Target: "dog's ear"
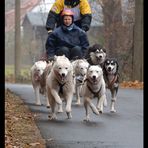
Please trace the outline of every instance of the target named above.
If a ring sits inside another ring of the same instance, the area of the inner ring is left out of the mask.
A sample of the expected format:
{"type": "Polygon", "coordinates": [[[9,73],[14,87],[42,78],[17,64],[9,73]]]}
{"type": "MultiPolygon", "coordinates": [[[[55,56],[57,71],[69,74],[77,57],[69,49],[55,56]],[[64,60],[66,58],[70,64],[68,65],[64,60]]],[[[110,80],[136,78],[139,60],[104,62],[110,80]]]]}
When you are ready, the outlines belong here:
{"type": "Polygon", "coordinates": [[[101,65],[98,64],[97,66],[102,69],[101,65]]]}
{"type": "Polygon", "coordinates": [[[89,65],[91,64],[87,61],[86,61],[88,65],[87,67],[91,66],[89,65]]]}
{"type": "Polygon", "coordinates": [[[91,65],[89,64],[88,69],[87,67],[87,71],[89,69],[91,65]]]}
{"type": "Polygon", "coordinates": [[[117,74],[119,70],[119,64],[117,60],[118,59],[116,59],[117,71],[116,69],[117,73],[116,71],[117,74]]]}
{"type": "Polygon", "coordinates": [[[101,68],[101,73],[103,76],[104,72],[103,74],[103,69],[99,64],[98,67],[101,68]]]}
{"type": "Polygon", "coordinates": [[[66,57],[64,53],[62,56],[65,57],[66,57]]]}
{"type": "Polygon", "coordinates": [[[88,49],[88,52],[90,52],[94,49],[93,48],[91,45],[88,49]]]}
{"type": "Polygon", "coordinates": [[[111,58],[111,60],[113,60],[115,62],[116,66],[116,75],[118,72],[119,68],[119,64],[117,59],[115,58],[111,58]]]}
{"type": "Polygon", "coordinates": [[[81,59],[85,62],[87,62],[87,60],[85,58],[81,59]]]}
{"type": "Polygon", "coordinates": [[[101,50],[99,49],[103,49],[103,46],[99,44],[94,44],[93,46],[93,50],[94,48],[95,50],[97,49],[101,50]]]}
{"type": "Polygon", "coordinates": [[[104,62],[102,67],[104,67],[102,69],[104,73],[106,73],[106,69],[105,66],[107,62],[108,59],[109,61],[109,58],[106,58],[104,62]]]}
{"type": "Polygon", "coordinates": [[[115,58],[111,58],[111,60],[113,60],[118,66],[118,60],[115,58]]]}
{"type": "Polygon", "coordinates": [[[58,56],[54,55],[54,61],[56,61],[57,57],[58,56]]]}
{"type": "Polygon", "coordinates": [[[72,63],[70,61],[69,72],[74,73],[74,69],[72,63]]]}
{"type": "Polygon", "coordinates": [[[93,45],[93,48],[98,49],[102,48],[102,46],[101,45],[96,43],[96,44],[93,45]]]}
{"type": "Polygon", "coordinates": [[[109,59],[110,58],[106,58],[104,62],[104,66],[105,64],[109,59]]]}
{"type": "Polygon", "coordinates": [[[35,67],[38,67],[39,63],[39,61],[36,61],[34,64],[35,67]]]}
{"type": "Polygon", "coordinates": [[[98,64],[97,66],[102,70],[102,75],[103,73],[103,67],[100,67],[102,66],[98,64]]]}
{"type": "Polygon", "coordinates": [[[105,53],[106,53],[106,49],[104,48],[102,48],[105,53]]]}

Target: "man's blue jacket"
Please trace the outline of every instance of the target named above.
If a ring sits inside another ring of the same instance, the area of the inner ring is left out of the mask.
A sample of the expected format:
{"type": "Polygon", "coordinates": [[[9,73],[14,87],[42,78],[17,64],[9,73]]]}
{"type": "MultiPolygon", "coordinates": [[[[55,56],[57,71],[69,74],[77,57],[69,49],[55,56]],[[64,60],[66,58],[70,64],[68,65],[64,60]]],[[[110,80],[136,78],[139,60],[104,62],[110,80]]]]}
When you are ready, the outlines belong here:
{"type": "Polygon", "coordinates": [[[49,35],[46,42],[46,51],[48,55],[48,57],[53,57],[55,54],[57,49],[59,49],[64,46],[69,48],[73,48],[73,47],[77,46],[81,47],[83,54],[83,56],[86,52],[87,47],[88,49],[89,43],[86,32],[81,29],[74,24],[72,24],[72,29],[70,30],[67,29],[70,28],[63,25],[57,28],[50,34],[49,35]]]}

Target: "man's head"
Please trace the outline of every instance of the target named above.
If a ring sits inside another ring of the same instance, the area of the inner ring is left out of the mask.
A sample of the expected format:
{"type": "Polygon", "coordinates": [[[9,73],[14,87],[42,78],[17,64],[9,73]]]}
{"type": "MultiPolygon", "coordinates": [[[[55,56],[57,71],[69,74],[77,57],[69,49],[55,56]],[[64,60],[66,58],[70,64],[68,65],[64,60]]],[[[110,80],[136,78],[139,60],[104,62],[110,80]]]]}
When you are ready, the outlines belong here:
{"type": "Polygon", "coordinates": [[[64,0],[64,4],[67,6],[72,8],[76,6],[80,3],[80,0],[64,0]]]}
{"type": "Polygon", "coordinates": [[[70,9],[66,9],[62,11],[61,15],[62,19],[62,23],[66,26],[69,26],[73,23],[74,19],[74,14],[70,9]]]}

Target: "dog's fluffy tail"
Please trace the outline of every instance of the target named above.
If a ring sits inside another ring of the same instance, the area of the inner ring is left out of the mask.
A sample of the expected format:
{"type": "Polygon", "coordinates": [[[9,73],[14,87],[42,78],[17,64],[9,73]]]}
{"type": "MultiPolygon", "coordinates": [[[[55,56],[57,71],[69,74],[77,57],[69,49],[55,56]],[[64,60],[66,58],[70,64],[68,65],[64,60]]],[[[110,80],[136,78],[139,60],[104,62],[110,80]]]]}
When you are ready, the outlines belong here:
{"type": "Polygon", "coordinates": [[[93,103],[89,103],[90,107],[92,110],[94,114],[99,115],[99,113],[97,109],[93,103]]]}

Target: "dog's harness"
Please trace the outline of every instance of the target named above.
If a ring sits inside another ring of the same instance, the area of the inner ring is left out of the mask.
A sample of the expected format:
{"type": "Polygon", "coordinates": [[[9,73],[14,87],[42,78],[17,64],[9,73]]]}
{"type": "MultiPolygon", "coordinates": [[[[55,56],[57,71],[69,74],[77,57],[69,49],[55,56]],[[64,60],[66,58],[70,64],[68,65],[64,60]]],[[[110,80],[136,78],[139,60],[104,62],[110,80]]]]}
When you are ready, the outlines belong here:
{"type": "Polygon", "coordinates": [[[84,85],[85,79],[84,81],[84,77],[83,79],[81,78],[80,77],[80,76],[85,77],[82,75],[76,75],[75,78],[76,76],[76,80],[80,85],[84,85]]]}
{"type": "MultiPolygon", "coordinates": [[[[62,84],[57,80],[58,83],[60,87],[59,92],[59,93],[63,94],[63,87],[66,83],[66,82],[62,84]]],[[[55,69],[54,71],[55,75],[56,75],[61,77],[57,71],[55,69]]]]}
{"type": "Polygon", "coordinates": [[[63,87],[66,83],[66,82],[63,84],[62,84],[58,82],[59,86],[60,86],[59,93],[63,94],[63,87]]]}
{"type": "Polygon", "coordinates": [[[117,74],[115,75],[114,76],[111,82],[109,84],[109,79],[108,82],[108,88],[110,89],[117,80],[118,79],[118,75],[117,74]]]}
{"type": "MultiPolygon", "coordinates": [[[[91,88],[87,83],[87,86],[91,93],[94,94],[94,97],[98,97],[98,95],[100,92],[102,88],[102,84],[101,86],[99,90],[100,91],[94,92],[91,88]]],[[[85,81],[87,81],[91,83],[92,82],[88,79],[85,79],[85,81]]]]}

